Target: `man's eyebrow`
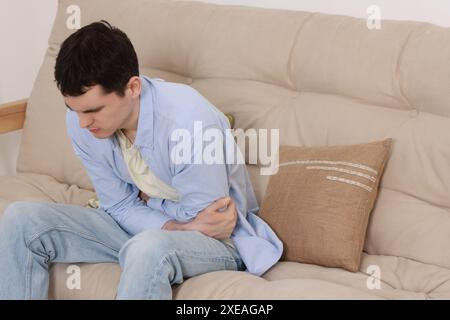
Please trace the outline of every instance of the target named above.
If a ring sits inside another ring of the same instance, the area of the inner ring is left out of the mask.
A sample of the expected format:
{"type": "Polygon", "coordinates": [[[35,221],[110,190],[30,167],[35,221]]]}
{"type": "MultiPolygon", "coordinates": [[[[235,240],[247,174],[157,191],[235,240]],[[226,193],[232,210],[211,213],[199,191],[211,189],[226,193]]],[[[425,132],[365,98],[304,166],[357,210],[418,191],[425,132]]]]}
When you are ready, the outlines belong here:
{"type": "MultiPolygon", "coordinates": [[[[100,107],[92,108],[81,112],[84,113],[90,113],[98,111],[104,107],[105,106],[98,106],[100,107]]],[[[66,104],[68,103],[65,103],[66,107],[70,109],[71,111],[75,111],[68,105],[66,104]]]]}

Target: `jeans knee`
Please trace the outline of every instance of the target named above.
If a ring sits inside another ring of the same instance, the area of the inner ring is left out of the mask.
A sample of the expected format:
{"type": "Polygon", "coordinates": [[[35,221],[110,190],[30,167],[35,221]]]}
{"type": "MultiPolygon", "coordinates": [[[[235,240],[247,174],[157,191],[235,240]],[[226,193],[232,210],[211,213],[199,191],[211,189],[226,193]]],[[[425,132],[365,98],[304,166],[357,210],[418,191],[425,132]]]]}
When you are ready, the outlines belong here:
{"type": "Polygon", "coordinates": [[[123,266],[126,260],[127,262],[144,259],[146,260],[157,261],[162,259],[165,255],[169,254],[174,247],[173,242],[173,238],[170,231],[164,230],[147,230],[136,235],[127,241],[122,247],[119,252],[119,263],[123,266]]]}
{"type": "Polygon", "coordinates": [[[0,227],[3,229],[2,232],[6,231],[16,233],[20,233],[20,230],[28,229],[30,227],[36,227],[38,226],[44,212],[45,204],[46,203],[23,201],[16,201],[7,206],[0,220],[0,227]]]}
{"type": "Polygon", "coordinates": [[[7,224],[12,226],[23,225],[28,219],[31,211],[31,207],[29,202],[21,201],[17,201],[8,205],[4,211],[2,218],[2,223],[7,224]]]}

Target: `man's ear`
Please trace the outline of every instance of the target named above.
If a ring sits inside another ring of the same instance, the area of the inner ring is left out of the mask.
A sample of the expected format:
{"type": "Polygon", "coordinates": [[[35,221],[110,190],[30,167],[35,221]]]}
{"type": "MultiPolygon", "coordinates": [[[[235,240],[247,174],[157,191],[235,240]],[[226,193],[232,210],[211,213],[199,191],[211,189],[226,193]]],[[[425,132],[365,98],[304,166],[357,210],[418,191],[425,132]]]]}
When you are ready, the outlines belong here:
{"type": "Polygon", "coordinates": [[[126,90],[128,90],[130,94],[131,97],[134,98],[139,97],[139,96],[141,92],[141,81],[140,77],[136,76],[134,76],[129,79],[126,90]]]}

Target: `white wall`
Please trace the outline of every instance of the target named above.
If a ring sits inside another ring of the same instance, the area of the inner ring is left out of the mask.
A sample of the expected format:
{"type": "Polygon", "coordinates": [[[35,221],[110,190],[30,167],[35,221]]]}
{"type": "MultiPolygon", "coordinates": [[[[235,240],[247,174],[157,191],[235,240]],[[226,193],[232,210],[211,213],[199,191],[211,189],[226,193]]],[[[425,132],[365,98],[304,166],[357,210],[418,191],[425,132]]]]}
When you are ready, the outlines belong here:
{"type": "MultiPolygon", "coordinates": [[[[0,103],[18,100],[28,97],[47,48],[47,41],[56,12],[57,0],[0,0],[0,103]]],[[[17,156],[21,137],[21,130],[0,135],[0,176],[15,173],[17,156]]]]}
{"type": "MultiPolygon", "coordinates": [[[[0,0],[0,103],[16,100],[28,97],[45,52],[48,38],[57,8],[57,0],[0,0]]],[[[221,4],[231,4],[295,10],[315,11],[334,14],[340,14],[361,17],[367,17],[366,8],[371,5],[378,5],[381,10],[381,19],[388,19],[426,21],[440,25],[450,27],[450,0],[310,0],[201,0],[199,1],[221,4]]],[[[0,135],[0,175],[15,173],[15,166],[21,134],[20,130],[11,133],[0,135]]]]}
{"type": "Polygon", "coordinates": [[[32,86],[47,47],[47,42],[56,12],[57,4],[57,0],[0,0],[0,43],[1,47],[0,54],[0,103],[21,99],[27,97],[31,91],[32,86]]]}

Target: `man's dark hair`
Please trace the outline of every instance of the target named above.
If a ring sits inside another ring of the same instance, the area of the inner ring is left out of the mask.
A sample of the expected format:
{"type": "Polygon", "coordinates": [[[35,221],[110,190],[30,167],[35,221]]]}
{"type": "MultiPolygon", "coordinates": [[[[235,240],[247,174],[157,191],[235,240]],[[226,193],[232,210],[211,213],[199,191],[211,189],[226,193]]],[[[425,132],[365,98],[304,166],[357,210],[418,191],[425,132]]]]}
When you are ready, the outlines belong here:
{"type": "Polygon", "coordinates": [[[101,85],[106,93],[116,92],[120,96],[124,96],[125,88],[129,80],[133,76],[139,76],[139,69],[137,55],[130,40],[125,33],[117,28],[112,26],[105,19],[98,22],[92,23],[78,30],[69,36],[62,44],[56,60],[54,76],[58,88],[64,96],[79,96],[86,92],[86,88],[95,85],[101,85]]]}

